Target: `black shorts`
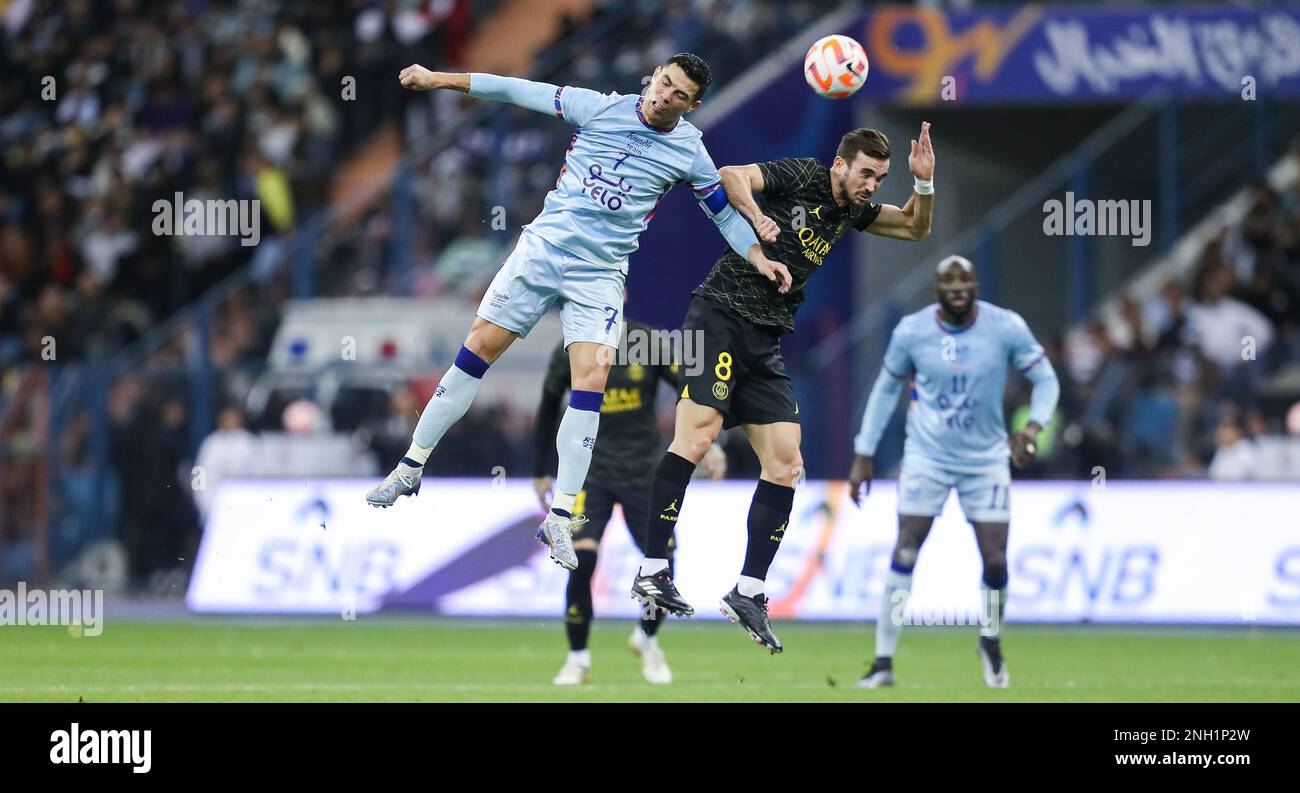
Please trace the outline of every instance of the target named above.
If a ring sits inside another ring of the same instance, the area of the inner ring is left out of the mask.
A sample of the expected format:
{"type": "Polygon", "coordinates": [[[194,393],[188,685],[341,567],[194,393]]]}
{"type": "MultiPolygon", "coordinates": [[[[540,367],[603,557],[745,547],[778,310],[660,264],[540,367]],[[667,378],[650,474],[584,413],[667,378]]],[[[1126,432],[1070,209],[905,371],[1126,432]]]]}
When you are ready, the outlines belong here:
{"type": "MultiPolygon", "coordinates": [[[[647,481],[639,485],[606,483],[589,478],[575,500],[574,515],[586,515],[589,521],[573,532],[573,540],[593,539],[600,544],[616,503],[622,507],[624,518],[636,547],[644,554],[642,535],[646,528],[649,509],[651,482],[647,481]]],[[[670,538],[668,547],[670,555],[676,547],[675,536],[670,538]]]]}
{"type": "Polygon", "coordinates": [[[786,372],[780,349],[780,331],[753,324],[719,303],[697,296],[692,301],[683,324],[683,334],[702,333],[702,348],[697,341],[695,349],[702,349],[702,363],[687,361],[683,375],[685,386],[680,396],[696,403],[716,408],[724,415],[724,429],[744,424],[798,423],[798,410],[792,381],[786,372]]]}

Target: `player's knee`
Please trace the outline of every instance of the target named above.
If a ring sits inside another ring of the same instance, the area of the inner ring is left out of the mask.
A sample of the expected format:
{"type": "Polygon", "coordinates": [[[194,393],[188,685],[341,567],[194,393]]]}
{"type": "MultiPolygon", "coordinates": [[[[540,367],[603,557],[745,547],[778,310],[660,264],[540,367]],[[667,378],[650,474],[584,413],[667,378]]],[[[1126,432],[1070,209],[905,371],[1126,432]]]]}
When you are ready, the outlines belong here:
{"type": "Polygon", "coordinates": [[[797,447],[792,449],[780,451],[770,459],[764,462],[763,467],[766,477],[778,484],[793,487],[802,479],[804,470],[804,461],[797,447]]]}
{"type": "Polygon", "coordinates": [[[579,372],[575,371],[572,376],[571,384],[572,390],[602,393],[605,392],[608,370],[592,368],[579,372]]]}
{"type": "Polygon", "coordinates": [[[477,357],[490,364],[496,361],[509,345],[513,338],[509,333],[489,323],[482,323],[476,322],[471,328],[467,335],[463,346],[477,357]]]}
{"type": "Polygon", "coordinates": [[[919,553],[919,547],[913,545],[901,543],[894,548],[892,560],[894,568],[902,572],[910,572],[915,566],[919,553]]]}
{"type": "Polygon", "coordinates": [[[701,461],[712,445],[717,435],[716,430],[708,426],[689,428],[691,429],[676,434],[671,451],[696,463],[701,461]]]}

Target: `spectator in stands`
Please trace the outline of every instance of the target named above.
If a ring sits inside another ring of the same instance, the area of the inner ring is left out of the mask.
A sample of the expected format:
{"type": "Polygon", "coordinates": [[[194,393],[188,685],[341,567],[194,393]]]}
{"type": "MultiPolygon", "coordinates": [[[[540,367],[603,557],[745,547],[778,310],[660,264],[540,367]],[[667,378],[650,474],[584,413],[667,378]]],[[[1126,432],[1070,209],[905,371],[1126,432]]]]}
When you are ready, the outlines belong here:
{"type": "Polygon", "coordinates": [[[200,443],[195,462],[195,477],[202,476],[201,487],[196,483],[194,489],[194,498],[202,520],[206,522],[217,491],[223,480],[246,473],[254,460],[256,437],[246,429],[242,411],[236,405],[226,405],[219,412],[217,429],[200,443]]]}
{"type": "Polygon", "coordinates": [[[1199,274],[1194,292],[1195,301],[1187,310],[1187,338],[1200,352],[1203,357],[1218,368],[1226,386],[1236,395],[1250,394],[1264,374],[1260,363],[1273,340],[1274,330],[1266,317],[1254,308],[1229,296],[1234,282],[1233,271],[1213,257],[1206,262],[1199,274]]]}
{"type": "Polygon", "coordinates": [[[1247,437],[1235,415],[1227,415],[1221,422],[1216,434],[1217,449],[1208,471],[1211,479],[1233,481],[1250,480],[1255,478],[1256,452],[1254,442],[1247,437]]]}

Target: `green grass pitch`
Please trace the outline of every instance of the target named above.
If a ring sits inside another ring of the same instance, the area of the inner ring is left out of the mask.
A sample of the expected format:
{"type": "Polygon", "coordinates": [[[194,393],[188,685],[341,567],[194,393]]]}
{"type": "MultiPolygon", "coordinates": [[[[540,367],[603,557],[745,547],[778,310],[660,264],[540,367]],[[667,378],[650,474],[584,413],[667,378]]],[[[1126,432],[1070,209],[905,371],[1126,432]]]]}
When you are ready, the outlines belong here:
{"type": "Polygon", "coordinates": [[[588,685],[559,689],[550,683],[567,650],[559,621],[489,621],[363,616],[359,620],[215,618],[178,622],[110,622],[99,637],[73,637],[65,627],[0,627],[0,701],[520,701],[524,702],[703,701],[909,702],[931,701],[1300,701],[1300,631],[1285,629],[1212,629],[1008,626],[1003,637],[1013,684],[1008,691],[983,687],[973,628],[916,628],[905,632],[896,657],[897,689],[871,692],[853,688],[873,645],[871,624],[775,623],[787,652],[769,657],[732,624],[671,621],[660,639],[677,679],[671,687],[650,686],[641,680],[638,660],[625,648],[631,622],[596,620],[592,636],[593,668],[588,685]]]}

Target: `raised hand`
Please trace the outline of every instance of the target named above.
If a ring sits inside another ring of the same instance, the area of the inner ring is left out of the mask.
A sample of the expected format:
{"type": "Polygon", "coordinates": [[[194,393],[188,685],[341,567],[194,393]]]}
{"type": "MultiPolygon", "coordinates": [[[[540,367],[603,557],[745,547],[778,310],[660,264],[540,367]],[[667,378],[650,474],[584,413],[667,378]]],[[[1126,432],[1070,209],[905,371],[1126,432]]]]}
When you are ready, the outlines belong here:
{"type": "Polygon", "coordinates": [[[919,140],[911,140],[911,152],[908,159],[909,168],[916,178],[924,180],[933,180],[935,159],[929,132],[930,122],[922,122],[919,140]]]}

